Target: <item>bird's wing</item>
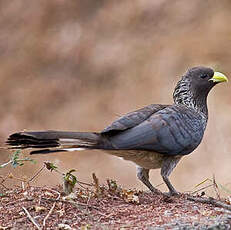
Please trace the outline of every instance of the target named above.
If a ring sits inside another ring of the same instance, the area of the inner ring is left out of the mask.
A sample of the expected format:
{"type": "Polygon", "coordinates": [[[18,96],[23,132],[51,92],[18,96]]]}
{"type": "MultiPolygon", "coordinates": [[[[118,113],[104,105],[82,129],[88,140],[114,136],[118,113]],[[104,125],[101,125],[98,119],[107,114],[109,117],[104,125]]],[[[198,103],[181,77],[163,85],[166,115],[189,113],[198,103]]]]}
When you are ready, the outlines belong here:
{"type": "Polygon", "coordinates": [[[129,113],[121,117],[115,121],[110,125],[104,129],[101,133],[102,134],[109,135],[113,135],[117,134],[122,131],[132,128],[138,125],[146,120],[152,115],[157,112],[167,107],[169,105],[152,104],[145,107],[135,111],[129,113]]]}
{"type": "Polygon", "coordinates": [[[153,151],[165,154],[172,155],[184,155],[188,154],[194,150],[199,144],[201,142],[206,124],[206,120],[198,113],[191,109],[185,107],[181,107],[174,105],[173,106],[169,106],[153,114],[147,119],[133,127],[129,129],[120,132],[112,136],[108,136],[108,139],[111,146],[108,146],[108,149],[125,150],[144,150],[153,151]]]}

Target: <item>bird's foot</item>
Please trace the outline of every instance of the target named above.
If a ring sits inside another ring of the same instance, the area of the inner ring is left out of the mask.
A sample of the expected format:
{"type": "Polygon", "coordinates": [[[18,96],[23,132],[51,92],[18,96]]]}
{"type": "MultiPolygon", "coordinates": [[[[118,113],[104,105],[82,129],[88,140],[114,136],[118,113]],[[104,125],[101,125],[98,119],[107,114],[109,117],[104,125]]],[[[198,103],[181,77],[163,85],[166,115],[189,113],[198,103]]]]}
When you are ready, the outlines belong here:
{"type": "Polygon", "coordinates": [[[173,190],[171,191],[162,193],[164,194],[162,195],[169,197],[175,196],[179,196],[182,194],[176,191],[177,190],[173,190]]]}
{"type": "Polygon", "coordinates": [[[159,190],[157,189],[154,191],[152,192],[158,195],[161,195],[163,193],[159,190]]]}
{"type": "Polygon", "coordinates": [[[155,194],[159,194],[159,195],[163,193],[159,190],[153,187],[152,187],[150,188],[149,188],[151,192],[155,194]]]}

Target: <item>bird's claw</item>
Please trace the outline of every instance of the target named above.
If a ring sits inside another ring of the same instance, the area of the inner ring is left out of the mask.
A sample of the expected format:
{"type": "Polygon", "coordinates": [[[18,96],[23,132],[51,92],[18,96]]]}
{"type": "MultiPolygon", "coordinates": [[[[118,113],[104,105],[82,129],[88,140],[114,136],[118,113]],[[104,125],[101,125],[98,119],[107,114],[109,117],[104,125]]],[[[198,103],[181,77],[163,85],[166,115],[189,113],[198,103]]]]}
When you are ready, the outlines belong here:
{"type": "Polygon", "coordinates": [[[174,190],[175,191],[164,192],[163,195],[169,197],[176,196],[180,196],[180,193],[174,190]]]}

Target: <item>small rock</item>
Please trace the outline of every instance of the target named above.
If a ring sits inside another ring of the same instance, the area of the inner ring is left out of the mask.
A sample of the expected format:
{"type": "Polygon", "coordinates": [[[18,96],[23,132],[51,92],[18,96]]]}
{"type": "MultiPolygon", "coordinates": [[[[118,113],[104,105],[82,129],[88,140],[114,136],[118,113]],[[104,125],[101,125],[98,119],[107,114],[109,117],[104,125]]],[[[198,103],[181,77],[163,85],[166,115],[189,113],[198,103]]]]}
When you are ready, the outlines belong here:
{"type": "Polygon", "coordinates": [[[58,224],[58,229],[63,230],[72,230],[72,229],[69,225],[65,224],[58,224]]]}

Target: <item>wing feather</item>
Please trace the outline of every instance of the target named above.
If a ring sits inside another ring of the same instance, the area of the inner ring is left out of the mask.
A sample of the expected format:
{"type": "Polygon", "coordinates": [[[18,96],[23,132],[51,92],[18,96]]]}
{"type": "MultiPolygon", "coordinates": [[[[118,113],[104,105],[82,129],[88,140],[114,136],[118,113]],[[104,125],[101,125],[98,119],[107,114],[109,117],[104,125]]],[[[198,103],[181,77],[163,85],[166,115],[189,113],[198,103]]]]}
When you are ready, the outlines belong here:
{"type": "Polygon", "coordinates": [[[145,107],[129,113],[121,117],[117,120],[113,122],[110,126],[106,127],[101,133],[101,134],[112,135],[116,134],[120,132],[134,127],[138,125],[146,120],[152,115],[157,112],[167,107],[168,107],[168,105],[152,104],[145,107]]]}
{"type": "Polygon", "coordinates": [[[193,110],[187,109],[175,105],[167,107],[153,114],[144,121],[137,125],[129,129],[123,131],[112,136],[109,136],[108,138],[111,145],[114,149],[122,150],[146,150],[150,151],[157,152],[169,155],[177,155],[179,154],[184,155],[188,154],[194,150],[200,143],[202,139],[205,129],[204,122],[206,122],[203,117],[198,113],[193,110]],[[193,127],[190,130],[189,127],[193,127]]]}

